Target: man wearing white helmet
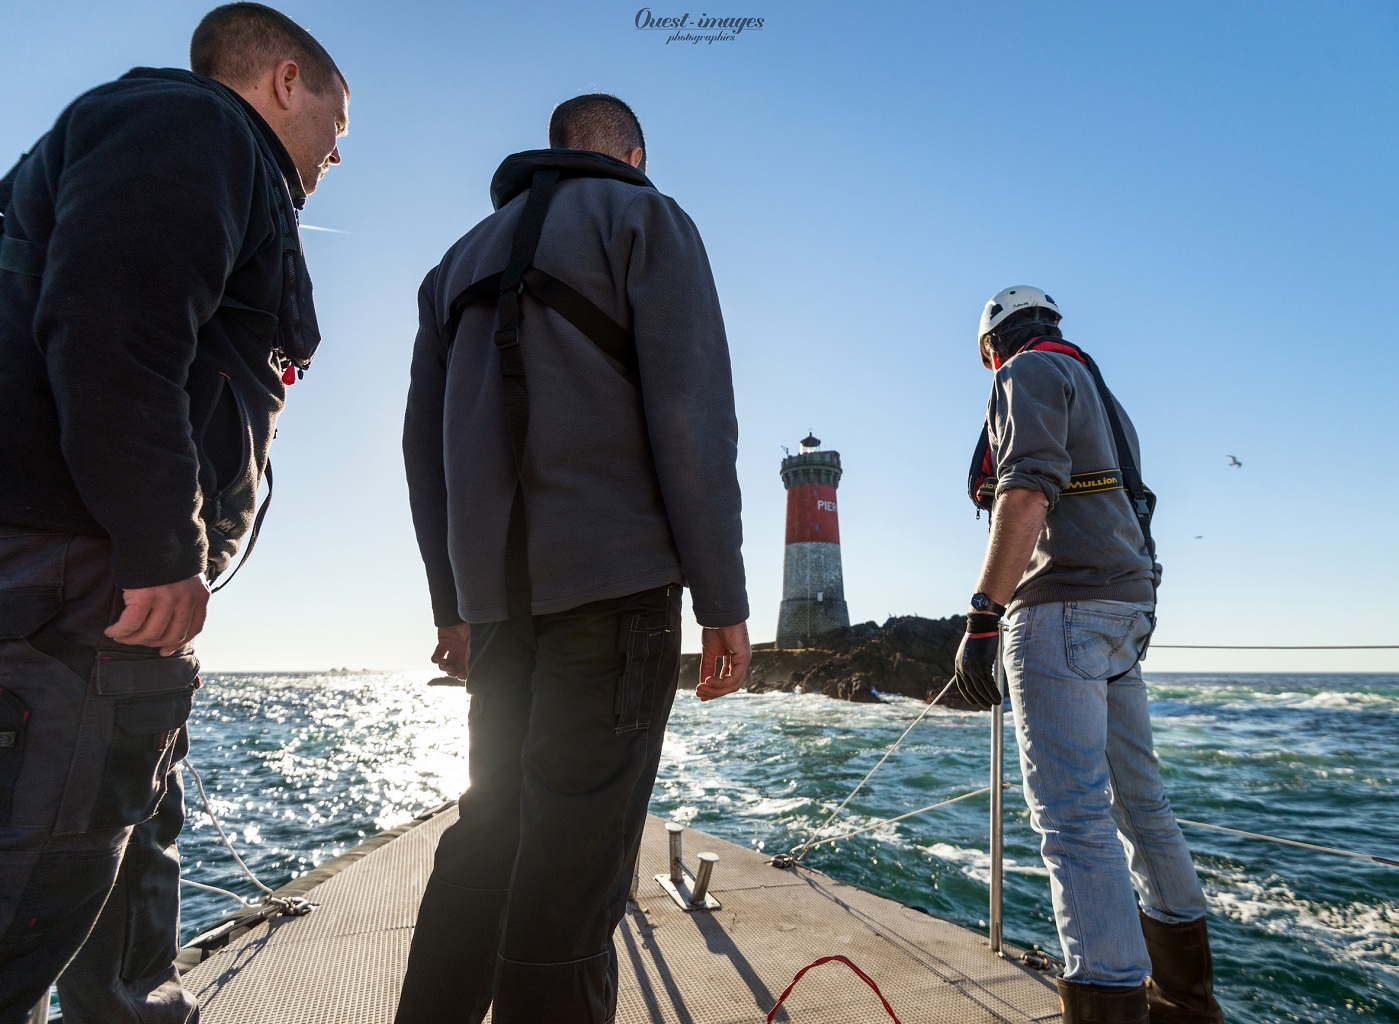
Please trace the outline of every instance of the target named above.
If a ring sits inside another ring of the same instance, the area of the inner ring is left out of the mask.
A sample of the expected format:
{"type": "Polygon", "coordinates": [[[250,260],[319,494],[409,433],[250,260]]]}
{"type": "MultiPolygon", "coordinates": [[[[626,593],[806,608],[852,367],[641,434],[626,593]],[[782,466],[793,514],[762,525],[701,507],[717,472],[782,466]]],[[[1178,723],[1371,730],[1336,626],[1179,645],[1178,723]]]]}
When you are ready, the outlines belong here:
{"type": "Polygon", "coordinates": [[[992,513],[989,543],[954,675],[962,695],[984,708],[1002,702],[994,671],[998,640],[1003,640],[1005,672],[1015,719],[1026,798],[1047,868],[1066,969],[1059,986],[1065,1022],[1152,1024],[1222,1024],[1223,1016],[1212,992],[1212,967],[1205,922],[1206,904],[1189,852],[1160,784],[1140,663],[1154,626],[1155,592],[1160,575],[1149,527],[1154,498],[1141,482],[1136,433],[1090,357],[1062,338],[1058,305],[1042,289],[1015,285],[988,301],[978,332],[982,362],[995,373],[986,420],[969,479],[969,493],[978,507],[992,513]]]}

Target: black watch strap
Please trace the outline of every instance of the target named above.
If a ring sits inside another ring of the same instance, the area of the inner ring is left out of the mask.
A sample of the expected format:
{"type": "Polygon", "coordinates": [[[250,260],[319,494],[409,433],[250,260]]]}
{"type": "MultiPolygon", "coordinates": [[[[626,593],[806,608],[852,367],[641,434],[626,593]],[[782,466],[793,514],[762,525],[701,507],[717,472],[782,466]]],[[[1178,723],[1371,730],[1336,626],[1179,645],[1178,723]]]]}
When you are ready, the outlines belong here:
{"type": "Polygon", "coordinates": [[[979,612],[990,612],[998,616],[1006,614],[1006,607],[992,600],[989,596],[982,592],[976,592],[970,600],[971,607],[979,612]]]}

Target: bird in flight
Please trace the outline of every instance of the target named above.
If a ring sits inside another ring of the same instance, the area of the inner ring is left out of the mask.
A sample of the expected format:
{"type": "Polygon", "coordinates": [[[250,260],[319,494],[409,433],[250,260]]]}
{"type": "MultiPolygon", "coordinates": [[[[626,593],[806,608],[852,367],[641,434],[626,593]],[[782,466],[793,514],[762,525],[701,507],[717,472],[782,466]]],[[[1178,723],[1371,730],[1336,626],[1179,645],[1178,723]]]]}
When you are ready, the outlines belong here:
{"type": "Polygon", "coordinates": [[[1238,460],[1236,456],[1232,455],[1228,455],[1229,462],[1228,465],[1232,467],[1239,468],[1242,466],[1242,462],[1238,460]]]}

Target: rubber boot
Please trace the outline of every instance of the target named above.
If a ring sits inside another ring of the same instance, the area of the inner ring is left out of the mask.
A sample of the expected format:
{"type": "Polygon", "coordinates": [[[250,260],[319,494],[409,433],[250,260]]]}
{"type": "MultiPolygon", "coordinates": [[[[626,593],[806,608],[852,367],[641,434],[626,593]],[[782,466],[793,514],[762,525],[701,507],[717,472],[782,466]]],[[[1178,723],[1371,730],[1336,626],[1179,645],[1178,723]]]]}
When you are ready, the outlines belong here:
{"type": "Polygon", "coordinates": [[[1148,1024],[1148,1010],[1144,985],[1129,987],[1104,987],[1081,984],[1058,979],[1057,984],[1062,1006],[1064,1024],[1148,1024]]]}
{"type": "Polygon", "coordinates": [[[486,890],[462,888],[432,877],[425,891],[414,930],[406,972],[395,1019],[398,1024],[480,1024],[490,1007],[497,960],[501,921],[510,890],[486,890]]]}
{"type": "Polygon", "coordinates": [[[1224,1016],[1213,994],[1213,969],[1205,917],[1179,924],[1169,924],[1157,921],[1143,913],[1138,913],[1152,966],[1151,976],[1147,983],[1147,998],[1151,1024],[1223,1024],[1224,1016]]]}

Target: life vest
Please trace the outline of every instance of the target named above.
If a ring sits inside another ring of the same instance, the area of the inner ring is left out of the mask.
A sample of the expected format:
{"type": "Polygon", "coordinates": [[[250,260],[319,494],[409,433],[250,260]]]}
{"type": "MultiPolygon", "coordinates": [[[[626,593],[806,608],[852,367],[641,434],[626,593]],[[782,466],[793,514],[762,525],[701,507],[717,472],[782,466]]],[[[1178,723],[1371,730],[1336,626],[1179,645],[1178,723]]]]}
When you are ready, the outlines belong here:
{"type": "MultiPolygon", "coordinates": [[[[1076,346],[1061,339],[1039,337],[1030,339],[1016,354],[1031,351],[1051,352],[1071,357],[1087,368],[1092,376],[1111,428],[1118,466],[1072,474],[1068,483],[1061,491],[1060,497],[1096,494],[1125,490],[1142,531],[1148,552],[1154,561],[1155,549],[1150,530],[1150,522],[1155,506],[1155,496],[1142,482],[1118,415],[1116,403],[1092,358],[1076,346]]],[[[996,468],[990,447],[989,419],[984,423],[968,474],[968,495],[978,510],[992,511],[997,487],[996,468]]]]}

